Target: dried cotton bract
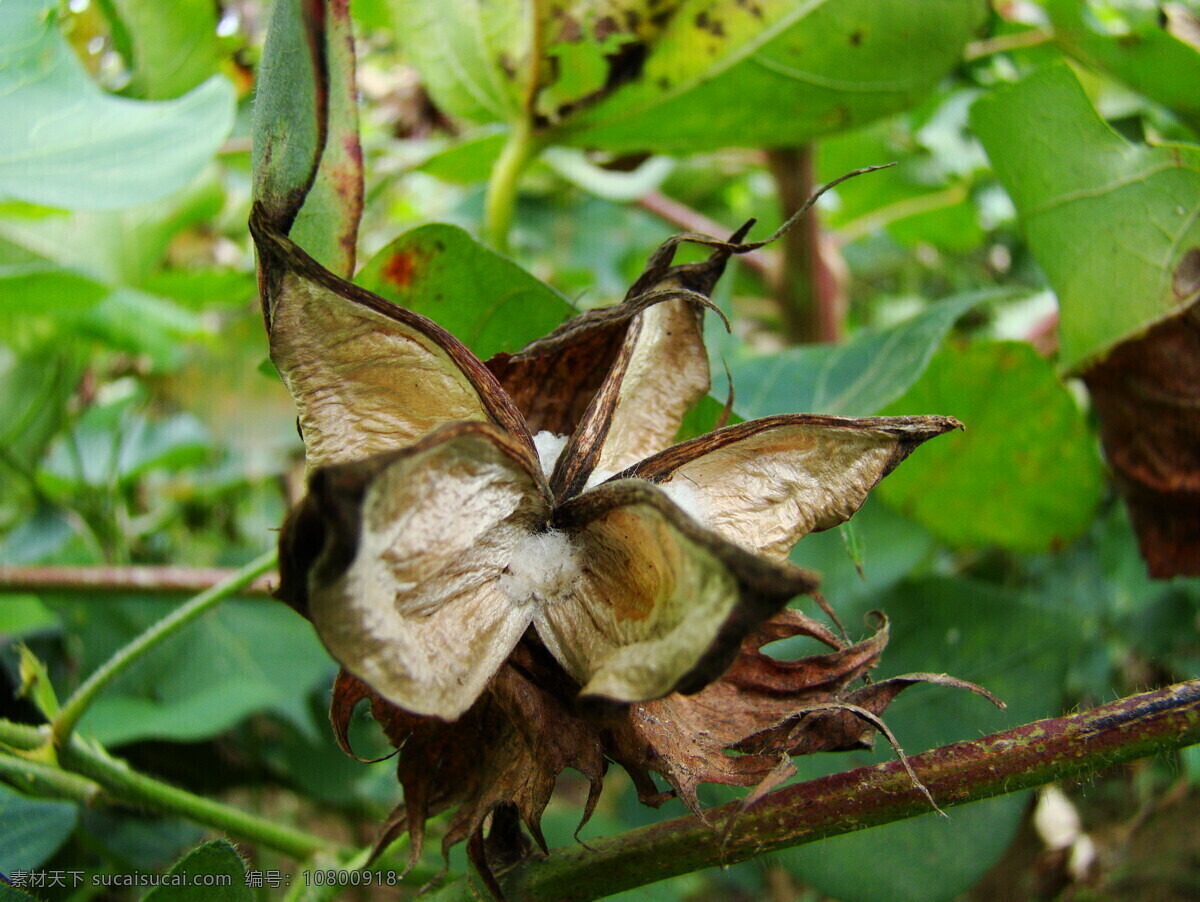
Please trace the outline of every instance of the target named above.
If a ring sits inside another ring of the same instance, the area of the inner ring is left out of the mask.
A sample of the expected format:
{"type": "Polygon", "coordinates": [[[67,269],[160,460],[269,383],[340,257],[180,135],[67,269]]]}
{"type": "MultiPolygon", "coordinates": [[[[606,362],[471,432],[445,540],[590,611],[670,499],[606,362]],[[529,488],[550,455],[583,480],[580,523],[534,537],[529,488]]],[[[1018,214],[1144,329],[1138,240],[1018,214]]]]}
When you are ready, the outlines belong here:
{"type": "Polygon", "coordinates": [[[662,245],[621,305],[579,315],[519,352],[482,362],[437,324],[340,279],[318,265],[256,210],[251,222],[262,268],[271,354],[298,407],[308,464],[308,493],[282,529],[280,596],[308,618],[343,669],[335,689],[332,718],[344,748],[350,711],[365,698],[396,747],[405,800],[384,829],[381,846],[407,829],[419,855],[425,818],[452,808],[444,845],[468,839],[472,859],[486,874],[531,850],[519,823],[543,849],[539,821],[558,774],[568,766],[585,774],[594,789],[583,816],[590,814],[608,760],[628,769],[644,802],[663,801],[649,773],[656,770],[695,812],[700,781],[754,786],[778,778],[787,755],[870,744],[873,718],[903,686],[922,679],[961,685],[949,678],[918,675],[853,688],[886,643],[886,623],[864,643],[848,645],[786,603],[815,589],[817,578],[786,560],[797,539],[850,518],[876,483],[923,441],[959,426],[947,417],[841,418],[796,414],[748,421],[672,446],[683,416],[710,388],[701,324],[709,295],[729,256],[761,246],[686,234],[662,245]],[[758,650],[768,641],[803,634],[829,645],[830,653],[798,661],[777,661],[758,650]],[[672,265],[681,240],[709,245],[713,254],[700,264],[672,265]]]}

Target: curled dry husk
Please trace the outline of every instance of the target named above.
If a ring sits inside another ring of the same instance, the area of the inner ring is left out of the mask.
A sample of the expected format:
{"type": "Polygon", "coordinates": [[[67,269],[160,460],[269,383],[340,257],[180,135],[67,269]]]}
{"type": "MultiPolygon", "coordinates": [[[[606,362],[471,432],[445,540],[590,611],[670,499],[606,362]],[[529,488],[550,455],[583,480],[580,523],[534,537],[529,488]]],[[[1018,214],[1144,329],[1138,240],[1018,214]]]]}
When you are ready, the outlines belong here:
{"type": "Polygon", "coordinates": [[[385,826],[378,849],[407,830],[414,861],[420,852],[427,817],[451,810],[443,848],[463,841],[485,877],[546,845],[538,824],[559,772],[573,767],[592,785],[582,819],[591,815],[608,761],[625,767],[648,805],[675,794],[701,817],[695,791],[701,781],[754,787],[750,802],[789,774],[789,755],[869,746],[884,707],[904,686],[923,681],[983,690],[942,675],[919,674],[858,686],[887,643],[886,621],[865,641],[851,645],[786,604],[816,589],[817,577],[786,560],[797,539],[850,518],[872,487],[923,441],[960,426],[947,416],[847,418],[795,414],[748,421],[672,446],[684,415],[710,388],[701,324],[710,293],[730,256],[765,244],[682,234],[660,247],[621,305],[580,315],[520,351],[482,362],[435,323],[337,278],[314,262],[256,207],[251,222],[268,291],[264,302],[273,359],[297,403],[308,463],[308,491],[281,531],[281,598],[309,619],[341,666],[330,716],[345,750],[350,713],[364,699],[396,748],[404,801],[385,826]],[[804,635],[828,645],[829,653],[786,663],[761,652],[766,642],[804,635]],[[712,256],[697,264],[673,265],[674,252],[683,240],[710,246],[712,256]],[[652,772],[671,788],[661,793],[652,772]]]}

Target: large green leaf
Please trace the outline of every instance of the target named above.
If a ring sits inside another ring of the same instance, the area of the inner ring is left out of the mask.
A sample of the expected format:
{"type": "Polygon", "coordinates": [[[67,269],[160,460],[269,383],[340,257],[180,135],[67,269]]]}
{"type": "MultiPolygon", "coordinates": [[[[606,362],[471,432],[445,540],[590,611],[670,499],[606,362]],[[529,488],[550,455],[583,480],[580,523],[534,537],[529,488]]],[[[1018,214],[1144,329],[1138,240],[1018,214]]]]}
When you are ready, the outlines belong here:
{"type": "Polygon", "coordinates": [[[91,81],[58,30],[54,0],[5,0],[0,6],[0,95],[0,195],[67,209],[114,209],[154,200],[184,187],[210,159],[233,127],[234,91],[226,78],[215,77],[174,101],[137,101],[108,95],[91,81]]]}
{"type": "Polygon", "coordinates": [[[1101,495],[1102,477],[1095,441],[1076,402],[1055,375],[1052,366],[1025,343],[977,343],[964,347],[947,346],[932,359],[920,380],[883,412],[890,414],[943,414],[957,417],[967,428],[920,449],[877,488],[880,496],[951,545],[973,547],[994,544],[1017,551],[1037,551],[1062,545],[1086,530],[1101,495]]]}
{"type": "Polygon", "coordinates": [[[500,351],[513,352],[556,327],[575,311],[566,300],[511,261],[481,245],[459,227],[431,223],[400,236],[372,258],[355,279],[363,287],[434,320],[464,342],[478,357],[485,359],[500,351]]]}
{"type": "Polygon", "coordinates": [[[208,0],[175,0],[171,4],[157,0],[112,0],[113,7],[129,39],[131,62],[131,79],[126,91],[132,96],[150,99],[163,99],[176,97],[192,89],[217,72],[221,57],[217,31],[217,6],[208,0]]]}
{"type": "Polygon", "coordinates": [[[252,165],[254,174],[253,195],[271,221],[331,271],[348,278],[354,269],[358,225],[362,209],[362,154],[358,133],[353,41],[348,3],[313,4],[307,0],[276,0],[270,13],[254,108],[252,165]]]}
{"type": "MultiPolygon", "coordinates": [[[[1001,712],[976,696],[934,687],[913,687],[890,707],[885,718],[908,754],[978,736],[1058,713],[1063,674],[1076,638],[1069,621],[1025,605],[1018,596],[981,584],[939,579],[906,584],[884,597],[863,598],[850,607],[858,614],[878,605],[891,617],[892,638],[882,658],[884,675],[914,671],[945,672],[982,684],[1005,700],[1009,709],[1001,712]]],[[[1007,850],[1027,806],[1027,792],[949,809],[947,819],[934,813],[800,847],[777,856],[803,881],[844,902],[935,902],[950,899],[970,888],[1007,850]]],[[[873,754],[828,755],[795,759],[803,779],[887,759],[895,755],[880,738],[873,754]]]]}
{"type": "MultiPolygon", "coordinates": [[[[846,344],[791,348],[772,355],[728,360],[737,393],[735,407],[740,415],[749,418],[796,411],[849,416],[873,415],[913,384],[955,321],[967,311],[989,299],[1002,296],[996,292],[981,292],[945,300],[932,305],[927,311],[899,325],[880,330],[865,330],[846,344]]],[[[717,353],[730,345],[719,339],[711,344],[717,353]]]]}
{"type": "Polygon", "coordinates": [[[3,840],[0,844],[0,873],[11,874],[16,870],[27,870],[36,868],[50,858],[71,833],[77,820],[78,810],[74,803],[31,799],[0,783],[0,823],[3,840]]]}
{"type": "Polygon", "coordinates": [[[732,145],[764,146],[797,144],[822,134],[843,130],[914,104],[959,60],[963,45],[984,23],[987,5],[977,0],[928,0],[920,4],[871,0],[756,0],[753,4],[739,0],[592,0],[588,3],[462,0],[434,5],[416,0],[392,0],[401,37],[439,105],[457,116],[481,123],[532,117],[550,141],[620,151],[659,150],[687,153],[732,145]]]}
{"type": "Polygon", "coordinates": [[[170,868],[168,875],[179,878],[179,882],[169,881],[153,889],[145,895],[143,902],[251,902],[255,897],[247,884],[245,863],[234,847],[227,840],[215,840],[200,845],[185,855],[170,868]]]}
{"type": "Polygon", "coordinates": [[[1117,343],[1174,314],[1190,298],[1189,280],[1176,278],[1199,253],[1200,243],[1200,148],[1191,145],[1133,146],[1103,123],[1067,66],[1041,69],[1017,83],[986,95],[975,104],[972,121],[999,177],[1015,203],[1030,246],[1060,300],[1062,365],[1071,370],[1083,368],[1117,343]]]}
{"type": "Polygon", "coordinates": [[[1195,42],[1184,41],[1170,31],[1170,17],[1162,17],[1161,4],[1123,4],[1104,3],[1108,24],[1103,23],[1092,9],[1097,3],[1078,0],[1044,0],[1043,4],[1053,24],[1055,41],[1068,53],[1087,64],[1111,75],[1169,108],[1200,133],[1200,95],[1195,86],[1200,83],[1200,49],[1195,42]]]}
{"type": "MultiPolygon", "coordinates": [[[[307,708],[307,694],[331,679],[335,668],[307,623],[282,605],[261,601],[230,601],[138,661],[86,714],[81,728],[109,745],[149,738],[194,741],[214,736],[256,712],[271,710],[284,715],[302,729],[311,730],[311,718],[307,708]]],[[[112,600],[45,598],[79,639],[81,650],[80,673],[89,673],[117,649],[167,613],[178,603],[151,599],[112,600]]]]}
{"type": "Polygon", "coordinates": [[[568,120],[564,126],[569,143],[619,150],[653,149],[686,153],[730,145],[757,146],[793,145],[827,133],[849,129],[914,104],[959,60],[962,48],[986,19],[986,4],[971,0],[927,0],[921,3],[849,0],[833,3],[810,0],[761,0],[752,4],[730,0],[685,0],[650,49],[640,76],[568,120]]]}
{"type": "Polygon", "coordinates": [[[436,4],[421,0],[390,0],[396,32],[407,54],[421,72],[423,82],[439,107],[459,117],[480,123],[510,121],[520,116],[522,108],[522,74],[526,69],[533,37],[533,4],[528,0],[442,0],[436,4]]]}

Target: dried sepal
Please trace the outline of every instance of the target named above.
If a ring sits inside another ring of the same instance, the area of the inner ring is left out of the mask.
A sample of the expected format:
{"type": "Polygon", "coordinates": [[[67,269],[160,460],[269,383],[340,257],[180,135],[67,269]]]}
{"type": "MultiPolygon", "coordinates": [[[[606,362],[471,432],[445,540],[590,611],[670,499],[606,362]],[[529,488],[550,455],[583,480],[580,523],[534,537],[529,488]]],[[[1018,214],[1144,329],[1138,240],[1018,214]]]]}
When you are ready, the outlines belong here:
{"type": "Polygon", "coordinates": [[[329,464],[353,461],[412,443],[447,423],[459,421],[493,422],[533,449],[525,422],[490,372],[455,338],[432,321],[362,289],[324,269],[286,237],[273,231],[257,209],[249,222],[264,269],[272,273],[273,296],[267,302],[271,358],[297,404],[309,471],[329,464]]]}
{"type": "Polygon", "coordinates": [[[307,572],[307,610],[321,639],[337,661],[392,703],[414,713],[453,720],[470,707],[531,622],[534,609],[515,603],[504,583],[505,572],[519,543],[547,519],[549,507],[539,472],[521,445],[490,424],[460,423],[447,426],[413,446],[368,459],[369,477],[352,493],[343,492],[351,472],[363,469],[363,462],[318,470],[313,476],[306,504],[322,522],[324,543],[307,572]]]}
{"type": "Polygon", "coordinates": [[[831,528],[850,518],[861,506],[872,488],[922,442],[962,425],[948,417],[879,417],[856,419],[801,414],[772,416],[726,427],[672,447],[629,468],[620,475],[645,479],[664,487],[708,527],[730,541],[775,560],[784,561],[795,543],[807,533],[831,528]]]}
{"type": "Polygon", "coordinates": [[[645,701],[676,691],[695,692],[725,670],[746,633],[793,598],[816,587],[816,576],[797,567],[771,564],[698,527],[659,491],[643,481],[625,480],[609,483],[576,498],[555,510],[553,525],[570,537],[580,561],[580,578],[569,598],[543,607],[535,619],[539,635],[567,671],[583,686],[582,694],[620,702],[645,701]]]}

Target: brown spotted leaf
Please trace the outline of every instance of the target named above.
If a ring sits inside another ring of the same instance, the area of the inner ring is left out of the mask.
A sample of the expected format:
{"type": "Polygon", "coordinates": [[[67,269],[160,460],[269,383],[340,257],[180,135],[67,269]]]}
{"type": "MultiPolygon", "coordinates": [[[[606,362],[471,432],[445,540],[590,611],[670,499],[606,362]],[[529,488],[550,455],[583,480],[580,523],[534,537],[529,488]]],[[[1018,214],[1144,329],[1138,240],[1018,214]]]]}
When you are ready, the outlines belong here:
{"type": "MultiPolygon", "coordinates": [[[[1142,336],[1117,344],[1105,359],[1083,372],[1099,420],[1103,447],[1129,511],[1151,577],[1200,576],[1200,421],[1195,413],[1200,402],[1200,304],[1194,303],[1176,315],[1153,326],[1142,336]]],[[[1200,292],[1200,250],[1194,250],[1196,274],[1192,276],[1191,293],[1200,292]]]]}

